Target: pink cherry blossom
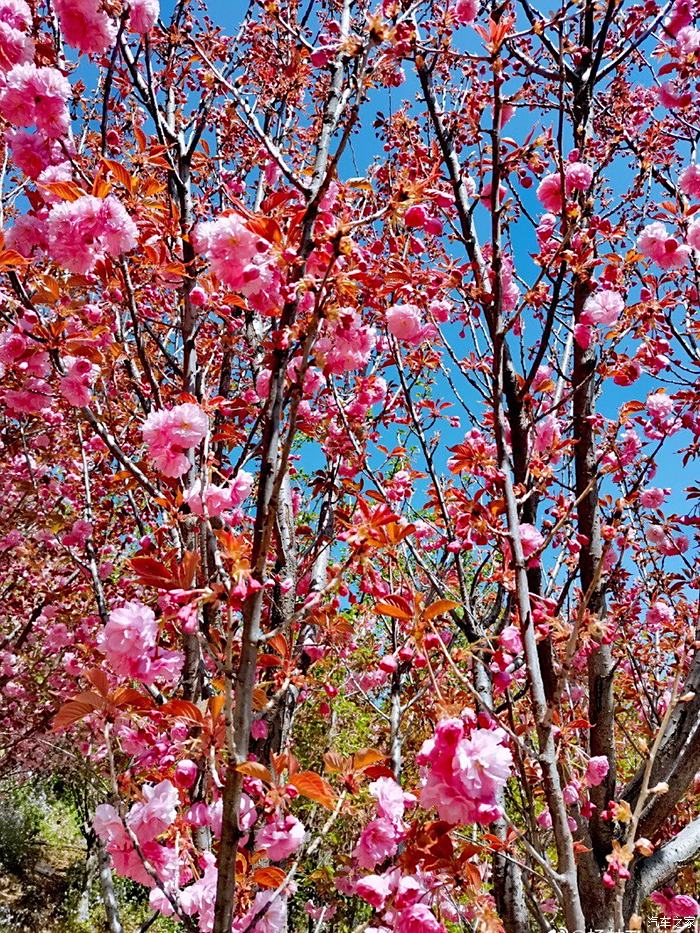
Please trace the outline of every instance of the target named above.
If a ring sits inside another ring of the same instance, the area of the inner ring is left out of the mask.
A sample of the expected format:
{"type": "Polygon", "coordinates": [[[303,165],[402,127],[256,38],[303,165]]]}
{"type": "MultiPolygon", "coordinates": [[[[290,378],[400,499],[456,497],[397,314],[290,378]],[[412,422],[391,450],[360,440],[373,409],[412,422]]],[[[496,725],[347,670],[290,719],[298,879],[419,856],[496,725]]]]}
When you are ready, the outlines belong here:
{"type": "Polygon", "coordinates": [[[376,334],[375,329],[363,323],[356,309],[347,308],[342,310],[337,320],[328,323],[316,345],[317,359],[328,373],[340,374],[364,367],[376,342],[376,334]]]}
{"type": "Polygon", "coordinates": [[[694,16],[693,4],[692,0],[676,0],[671,9],[670,15],[665,20],[663,25],[666,32],[670,35],[675,37],[680,30],[693,22],[694,16]]]}
{"type": "Polygon", "coordinates": [[[609,768],[609,761],[607,757],[603,756],[595,756],[589,759],[584,780],[588,787],[596,787],[600,785],[608,774],[609,768]]]}
{"type": "Polygon", "coordinates": [[[32,25],[32,11],[26,0],[0,0],[0,21],[12,28],[21,31],[25,31],[30,29],[32,25]]]}
{"type": "Polygon", "coordinates": [[[658,222],[653,222],[644,228],[637,241],[637,247],[643,255],[659,264],[664,269],[680,268],[687,263],[690,252],[689,248],[681,243],[667,231],[665,224],[658,222]]]}
{"type": "Polygon", "coordinates": [[[25,130],[11,130],[6,133],[6,138],[11,148],[14,162],[28,177],[36,178],[48,167],[63,160],[64,156],[55,140],[46,137],[40,133],[31,133],[25,130]]]}
{"type": "Polygon", "coordinates": [[[395,933],[446,933],[446,928],[440,923],[426,904],[416,903],[398,912],[394,928],[395,933]]]}
{"type": "Polygon", "coordinates": [[[69,114],[66,104],[71,96],[71,87],[66,78],[55,68],[43,66],[38,67],[32,63],[15,65],[6,76],[4,86],[0,94],[0,114],[11,124],[21,127],[26,127],[34,124],[40,132],[51,138],[65,135],[69,126],[69,114]]]}
{"type": "Polygon", "coordinates": [[[536,423],[533,441],[533,447],[536,452],[541,453],[551,453],[556,455],[553,449],[560,440],[560,431],[557,419],[554,415],[548,415],[536,423]]]}
{"type": "Polygon", "coordinates": [[[650,433],[648,425],[645,432],[651,436],[657,437],[675,433],[679,426],[675,416],[675,403],[673,398],[664,392],[659,391],[648,396],[646,402],[646,408],[655,432],[650,433]]]}
{"type": "Polygon", "coordinates": [[[499,643],[502,648],[511,654],[516,655],[521,653],[523,649],[522,639],[517,627],[513,625],[509,625],[504,628],[499,637],[499,643]]]}
{"type": "Polygon", "coordinates": [[[229,500],[234,507],[241,505],[247,499],[251,492],[253,484],[253,475],[245,470],[238,470],[231,484],[229,500]]]}
{"type": "Polygon", "coordinates": [[[140,840],[141,855],[137,852],[127,830],[115,808],[104,803],[96,808],[93,823],[96,833],[105,843],[115,869],[118,873],[150,888],[154,887],[154,881],[144,865],[143,858],[147,859],[153,870],[164,880],[172,877],[177,868],[174,858],[174,850],[167,849],[152,840],[140,840]]]}
{"type": "Polygon", "coordinates": [[[420,310],[414,304],[397,304],[390,307],[386,313],[388,331],[395,337],[412,344],[419,343],[423,332],[423,328],[420,310]]]}
{"type": "Polygon", "coordinates": [[[381,777],[369,785],[369,792],[377,801],[377,808],[379,816],[396,824],[400,824],[406,807],[415,804],[416,798],[411,794],[405,793],[400,786],[393,778],[381,777]]]}
{"type": "Polygon", "coordinates": [[[91,271],[97,262],[109,256],[118,256],[136,247],[137,228],[124,207],[118,199],[110,195],[104,200],[87,194],[76,200],[57,204],[48,215],[48,249],[52,258],[71,272],[85,274],[91,271]]]}
{"type": "Polygon", "coordinates": [[[416,760],[422,769],[423,783],[420,801],[424,808],[436,807],[441,818],[451,823],[461,824],[493,822],[499,812],[495,797],[509,776],[512,765],[512,754],[501,742],[506,738],[503,730],[476,729],[469,734],[463,721],[458,718],[440,721],[436,728],[435,736],[424,743],[416,760]]]}
{"type": "Polygon", "coordinates": [[[73,169],[70,162],[66,161],[60,163],[48,166],[42,170],[37,179],[39,185],[41,189],[45,203],[49,205],[60,203],[61,199],[58,194],[52,192],[49,186],[58,182],[69,182],[73,180],[73,169]]]}
{"type": "Polygon", "coordinates": [[[160,835],[175,821],[179,799],[178,791],[172,783],[166,779],[155,785],[145,784],[142,789],[145,802],[135,804],[131,809],[127,817],[127,823],[141,843],[153,840],[160,835]]]}
{"type": "Polygon", "coordinates": [[[276,269],[270,243],[249,229],[239,215],[231,213],[212,221],[201,223],[195,228],[193,241],[199,252],[206,256],[214,272],[225,285],[249,298],[256,307],[265,313],[272,313],[279,302],[279,274],[276,269]]]}
{"type": "Polygon", "coordinates": [[[26,380],[22,388],[17,390],[6,390],[4,397],[5,405],[11,410],[18,414],[36,415],[50,407],[52,397],[51,388],[45,380],[33,377],[26,380]]]}
{"type": "Polygon", "coordinates": [[[0,10],[0,67],[5,72],[15,65],[33,61],[35,50],[34,41],[27,31],[31,25],[31,12],[24,0],[3,0],[0,10]]]}
{"type": "Polygon", "coordinates": [[[658,89],[658,98],[661,105],[668,109],[685,109],[693,102],[694,96],[692,92],[679,88],[675,81],[669,81],[660,85],[658,89]]]}
{"type": "MultiPolygon", "coordinates": [[[[204,499],[208,516],[217,516],[240,505],[249,494],[252,486],[252,476],[244,471],[239,471],[230,487],[225,487],[210,483],[206,487],[204,499]]],[[[202,491],[201,480],[197,479],[191,487],[184,494],[184,500],[194,514],[202,516],[204,512],[202,498],[202,491]]]]}
{"type": "Polygon", "coordinates": [[[608,289],[603,289],[596,292],[585,301],[581,318],[583,324],[596,324],[611,325],[615,323],[624,309],[624,299],[618,292],[608,289]]]}
{"type": "Polygon", "coordinates": [[[650,524],[646,530],[646,540],[655,547],[665,556],[671,556],[683,553],[688,549],[688,541],[686,537],[681,534],[674,539],[665,531],[663,526],[658,524],[650,524]]]}
{"type": "Polygon", "coordinates": [[[293,816],[288,814],[283,817],[279,817],[262,827],[256,834],[256,848],[266,854],[267,858],[273,861],[279,861],[285,859],[298,850],[304,839],[305,831],[303,824],[293,816]]]}
{"type": "Polygon", "coordinates": [[[553,214],[560,214],[563,205],[562,190],[562,179],[560,173],[556,172],[545,176],[540,183],[537,189],[537,196],[545,210],[553,214]]]}
{"type": "MultiPolygon", "coordinates": [[[[217,878],[216,857],[212,852],[206,852],[201,856],[200,867],[204,870],[197,880],[180,891],[178,899],[180,908],[185,915],[190,916],[197,915],[200,933],[209,933],[213,928],[217,878]]],[[[159,889],[153,889],[149,898],[151,907],[166,916],[171,916],[173,912],[172,904],[159,889]]]]}
{"type": "Polygon", "coordinates": [[[158,627],[154,613],[150,608],[136,601],[132,601],[119,608],[112,610],[101,636],[101,645],[110,658],[116,658],[121,655],[128,655],[149,650],[155,646],[158,632],[158,627]]]}
{"type": "Polygon", "coordinates": [[[425,205],[421,204],[417,204],[409,207],[404,214],[404,221],[407,226],[417,228],[423,228],[428,219],[429,215],[425,205]]]}
{"type": "Polygon", "coordinates": [[[590,187],[593,177],[593,171],[592,167],[582,162],[575,161],[567,163],[564,169],[565,173],[566,189],[568,193],[575,191],[585,191],[590,187]]]}
{"type": "Polygon", "coordinates": [[[697,220],[689,225],[687,235],[687,243],[694,249],[700,251],[700,221],[697,220]]]}
{"type": "Polygon", "coordinates": [[[454,10],[455,17],[458,22],[463,25],[467,25],[474,21],[479,7],[478,0],[457,0],[454,10]]]}
{"type": "Polygon", "coordinates": [[[353,852],[353,856],[361,867],[368,869],[372,869],[378,864],[395,854],[403,834],[401,830],[390,820],[385,818],[379,818],[372,821],[365,827],[353,852]]]}
{"type": "Polygon", "coordinates": [[[651,893],[650,900],[659,907],[664,915],[673,919],[677,919],[690,918],[700,916],[700,904],[693,898],[685,894],[676,895],[670,887],[651,893]]]}
{"type": "Polygon", "coordinates": [[[685,26],[676,34],[676,46],[679,55],[684,56],[691,55],[700,50],[700,30],[691,26],[685,26]]]}
{"type": "Polygon", "coordinates": [[[148,33],[153,27],[157,21],[160,10],[160,5],[159,0],[131,0],[129,8],[130,12],[128,24],[130,31],[142,34],[148,33]]]}
{"type": "Polygon", "coordinates": [[[684,169],[679,178],[679,186],[682,192],[692,199],[700,199],[700,165],[695,164],[691,164],[684,169]]]}
{"type": "Polygon", "coordinates": [[[67,358],[64,362],[67,368],[66,375],[60,379],[60,389],[62,394],[70,404],[79,407],[89,406],[91,399],[91,389],[92,383],[99,369],[88,360],[67,358]]]}
{"type": "MultiPolygon", "coordinates": [[[[287,928],[288,907],[286,894],[279,893],[275,890],[257,892],[250,911],[235,919],[232,928],[232,933],[279,933],[287,928]],[[257,921],[253,922],[256,916],[260,917],[257,921]]],[[[293,893],[287,886],[287,892],[293,893]]]]}
{"type": "Polygon", "coordinates": [[[31,257],[35,249],[45,250],[48,246],[45,230],[46,225],[45,216],[33,215],[21,215],[16,218],[15,223],[5,232],[5,243],[7,247],[15,250],[27,258],[31,257]]]}
{"type": "Polygon", "coordinates": [[[650,627],[670,625],[674,622],[675,616],[674,612],[671,606],[661,600],[657,600],[651,605],[646,614],[645,620],[646,624],[650,627]]]}
{"type": "MultiPolygon", "coordinates": [[[[491,181],[486,181],[481,190],[479,199],[484,208],[490,211],[493,206],[492,194],[493,188],[491,181]]],[[[507,190],[504,185],[499,185],[497,204],[501,204],[507,192],[507,190]]]]}
{"type": "Polygon", "coordinates": [[[390,878],[385,875],[381,876],[376,874],[372,874],[359,879],[354,886],[354,893],[365,901],[376,910],[382,910],[387,900],[391,893],[391,887],[390,878]]]}
{"type": "Polygon", "coordinates": [[[184,403],[171,409],[151,412],[143,425],[142,432],[149,449],[149,454],[159,470],[167,476],[178,477],[186,473],[190,465],[186,451],[198,445],[206,435],[208,428],[208,418],[200,406],[193,403],[184,403]]]}
{"type": "Polygon", "coordinates": [[[545,540],[541,533],[532,525],[528,523],[520,523],[520,536],[523,553],[526,561],[537,551],[543,546],[545,540]]]}
{"type": "Polygon", "coordinates": [[[652,487],[647,487],[640,493],[639,500],[642,506],[646,508],[652,508],[657,509],[663,504],[670,493],[670,489],[663,489],[652,487]]]}
{"type": "Polygon", "coordinates": [[[182,759],[176,766],[174,773],[173,780],[178,787],[187,789],[193,785],[198,773],[197,763],[189,759],[182,759]]]}
{"type": "Polygon", "coordinates": [[[538,241],[541,247],[550,245],[554,239],[554,235],[558,220],[554,213],[545,213],[542,216],[536,229],[536,233],[538,241]]]}
{"type": "Polygon", "coordinates": [[[117,34],[117,23],[106,11],[100,0],[54,0],[55,9],[59,18],[64,39],[70,45],[85,53],[98,53],[106,51],[113,45],[117,34]]]}
{"type": "Polygon", "coordinates": [[[153,612],[150,608],[136,601],[131,601],[120,607],[111,611],[107,622],[100,636],[99,643],[106,655],[114,672],[122,676],[140,680],[146,684],[151,684],[159,678],[170,679],[179,672],[182,662],[180,652],[157,650],[158,625],[153,612]]]}

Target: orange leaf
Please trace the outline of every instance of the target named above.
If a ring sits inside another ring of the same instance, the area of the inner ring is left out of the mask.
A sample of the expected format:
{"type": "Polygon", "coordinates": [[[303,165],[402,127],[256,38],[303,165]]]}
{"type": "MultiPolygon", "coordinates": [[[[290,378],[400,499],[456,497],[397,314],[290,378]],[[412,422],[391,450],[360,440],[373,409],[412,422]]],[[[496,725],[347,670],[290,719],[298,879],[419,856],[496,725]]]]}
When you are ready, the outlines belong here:
{"type": "Polygon", "coordinates": [[[261,887],[275,889],[286,879],[286,873],[279,868],[273,866],[269,866],[255,871],[252,876],[253,882],[261,887]]]}
{"type": "Polygon", "coordinates": [[[218,718],[222,711],[225,703],[225,695],[221,694],[209,698],[209,710],[211,718],[214,722],[218,718]]]}
{"type": "Polygon", "coordinates": [[[119,163],[113,160],[103,158],[103,162],[117,181],[125,187],[130,193],[132,190],[133,179],[129,172],[119,163]]]}
{"type": "Polygon", "coordinates": [[[235,771],[262,780],[268,783],[272,783],[272,775],[268,768],[267,768],[258,762],[248,761],[237,766],[235,771]]]}
{"type": "Polygon", "coordinates": [[[95,179],[93,184],[92,191],[93,196],[103,199],[107,197],[111,190],[111,185],[99,174],[95,179]]]}
{"type": "Polygon", "coordinates": [[[102,696],[106,698],[109,694],[109,683],[106,674],[98,668],[94,668],[86,673],[85,676],[88,681],[98,692],[102,696]]]}
{"type": "Polygon", "coordinates": [[[352,770],[357,772],[365,769],[386,759],[386,755],[378,750],[371,748],[361,749],[352,756],[352,770]]]}
{"type": "Polygon", "coordinates": [[[39,186],[62,200],[70,201],[74,201],[85,195],[85,191],[72,182],[55,182],[51,183],[43,184],[39,186]]]}
{"type": "Polygon", "coordinates": [[[424,610],[423,615],[424,619],[431,620],[439,616],[444,615],[453,610],[459,607],[459,603],[449,600],[444,599],[435,601],[424,610]]]}
{"type": "Polygon", "coordinates": [[[288,643],[286,638],[281,634],[275,634],[268,642],[269,646],[279,655],[284,658],[288,657],[288,643]]]}
{"type": "Polygon", "coordinates": [[[329,809],[333,808],[336,798],[335,792],[329,783],[324,780],[319,774],[311,771],[306,771],[295,774],[289,781],[289,784],[295,788],[300,794],[329,809]]]}
{"type": "Polygon", "coordinates": [[[178,576],[181,589],[190,589],[195,578],[196,571],[199,561],[199,555],[193,551],[185,551],[178,576]]]}
{"type": "Polygon", "coordinates": [[[204,718],[200,709],[194,704],[188,701],[178,699],[174,699],[169,701],[159,708],[159,712],[172,716],[176,718],[184,719],[199,725],[204,725],[204,718]]]}
{"type": "Polygon", "coordinates": [[[399,596],[389,595],[386,600],[375,605],[375,609],[377,613],[390,616],[390,617],[405,621],[409,621],[413,618],[413,614],[406,600],[399,596]]]}
{"type": "Polygon", "coordinates": [[[483,838],[485,841],[489,843],[490,847],[493,851],[501,851],[508,848],[508,842],[500,839],[495,835],[488,833],[484,833],[483,838]]]}
{"type": "Polygon", "coordinates": [[[94,703],[87,701],[71,700],[64,704],[53,719],[52,728],[53,733],[59,731],[81,720],[98,708],[94,703]]]}
{"type": "Polygon", "coordinates": [[[327,770],[333,773],[344,773],[348,767],[349,762],[348,759],[338,753],[333,751],[330,751],[324,754],[324,763],[327,770]]]}
{"type": "Polygon", "coordinates": [[[8,249],[0,251],[0,267],[6,267],[10,268],[25,265],[30,261],[15,250],[8,249]]]}
{"type": "Polygon", "coordinates": [[[144,710],[153,708],[153,702],[150,698],[143,695],[136,690],[128,687],[120,687],[115,690],[111,698],[112,702],[117,708],[126,709],[144,710]]]}

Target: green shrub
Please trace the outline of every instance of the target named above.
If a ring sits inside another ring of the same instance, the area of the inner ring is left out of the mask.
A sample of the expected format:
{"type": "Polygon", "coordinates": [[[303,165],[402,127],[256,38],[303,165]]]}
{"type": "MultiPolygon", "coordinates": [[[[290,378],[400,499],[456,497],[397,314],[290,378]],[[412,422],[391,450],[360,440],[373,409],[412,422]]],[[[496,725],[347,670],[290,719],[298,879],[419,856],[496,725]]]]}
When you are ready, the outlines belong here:
{"type": "Polygon", "coordinates": [[[4,781],[0,786],[0,864],[6,870],[14,874],[22,874],[35,863],[39,855],[41,841],[40,836],[43,814],[40,802],[32,793],[28,785],[18,786],[4,781]]]}

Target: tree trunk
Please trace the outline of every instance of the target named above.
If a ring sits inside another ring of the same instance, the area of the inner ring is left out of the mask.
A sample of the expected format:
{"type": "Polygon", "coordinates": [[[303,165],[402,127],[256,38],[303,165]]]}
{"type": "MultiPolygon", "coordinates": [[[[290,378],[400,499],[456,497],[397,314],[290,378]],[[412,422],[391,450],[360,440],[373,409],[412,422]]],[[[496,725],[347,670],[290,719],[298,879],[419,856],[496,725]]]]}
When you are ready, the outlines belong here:
{"type": "Polygon", "coordinates": [[[123,928],[120,920],[119,907],[114,887],[110,859],[102,840],[98,839],[96,843],[97,858],[98,864],[101,896],[105,911],[109,933],[123,933],[123,928]]]}

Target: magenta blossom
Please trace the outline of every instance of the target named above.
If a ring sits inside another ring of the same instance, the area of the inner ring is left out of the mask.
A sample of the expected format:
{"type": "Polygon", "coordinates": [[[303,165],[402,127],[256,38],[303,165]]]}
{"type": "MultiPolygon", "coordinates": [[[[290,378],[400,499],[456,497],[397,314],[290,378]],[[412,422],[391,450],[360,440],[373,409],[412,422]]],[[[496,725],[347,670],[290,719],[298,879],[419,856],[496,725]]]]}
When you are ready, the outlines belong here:
{"type": "Polygon", "coordinates": [[[453,824],[491,823],[500,812],[495,798],[511,773],[512,753],[503,743],[506,737],[503,730],[475,729],[470,734],[462,719],[447,719],[437,725],[434,737],[424,743],[416,761],[422,767],[423,787],[420,799],[421,805],[426,808],[436,807],[441,818],[453,824]]]}

